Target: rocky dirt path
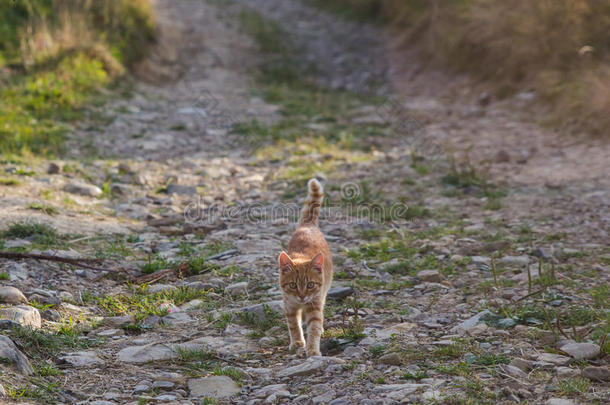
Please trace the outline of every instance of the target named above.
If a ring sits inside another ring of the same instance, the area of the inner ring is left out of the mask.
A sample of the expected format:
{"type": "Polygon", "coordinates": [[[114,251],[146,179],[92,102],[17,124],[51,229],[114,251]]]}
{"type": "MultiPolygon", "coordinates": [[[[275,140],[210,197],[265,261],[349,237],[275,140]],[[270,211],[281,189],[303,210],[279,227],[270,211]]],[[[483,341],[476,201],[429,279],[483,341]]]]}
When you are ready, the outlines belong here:
{"type": "MultiPolygon", "coordinates": [[[[69,143],[71,157],[56,162],[2,163],[8,182],[3,186],[0,210],[3,250],[98,258],[106,271],[28,260],[0,260],[0,368],[2,401],[65,403],[267,403],[340,404],[445,403],[452,404],[541,403],[604,403],[610,399],[608,345],[609,287],[608,213],[610,198],[605,181],[590,176],[579,182],[527,183],[499,177],[507,161],[486,167],[462,153],[452,160],[443,153],[443,140],[451,133],[496,125],[502,106],[472,107],[473,114],[445,114],[455,106],[442,98],[418,97],[406,101],[393,81],[395,72],[378,28],[345,21],[295,0],[234,1],[157,1],[164,35],[153,55],[138,70],[155,84],[136,83],[132,98],[113,101],[91,114],[98,119],[78,124],[69,143]],[[333,249],[336,272],[325,318],[324,356],[305,359],[287,350],[288,336],[282,318],[281,294],[276,285],[276,256],[288,240],[305,191],[305,181],[314,175],[324,181],[328,198],[320,224],[333,249]]],[[[532,124],[513,124],[525,131],[532,124]]]]}

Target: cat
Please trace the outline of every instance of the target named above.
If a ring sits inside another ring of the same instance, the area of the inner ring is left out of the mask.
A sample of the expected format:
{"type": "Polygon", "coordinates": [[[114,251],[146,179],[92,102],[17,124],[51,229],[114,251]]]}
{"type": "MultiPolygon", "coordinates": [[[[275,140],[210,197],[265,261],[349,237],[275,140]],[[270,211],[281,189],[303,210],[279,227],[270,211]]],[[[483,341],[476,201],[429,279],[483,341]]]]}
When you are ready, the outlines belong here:
{"type": "Polygon", "coordinates": [[[307,356],[321,355],[320,348],[320,338],[323,332],[323,312],[327,293],[331,284],[333,272],[333,265],[329,247],[322,233],[318,227],[319,210],[323,199],[323,187],[315,178],[308,181],[308,196],[301,213],[300,221],[290,240],[288,247],[288,253],[282,251],[278,258],[280,271],[279,281],[282,292],[287,323],[290,335],[290,350],[305,347],[307,356]],[[302,326],[303,318],[307,326],[307,342],[304,341],[302,326]]]}

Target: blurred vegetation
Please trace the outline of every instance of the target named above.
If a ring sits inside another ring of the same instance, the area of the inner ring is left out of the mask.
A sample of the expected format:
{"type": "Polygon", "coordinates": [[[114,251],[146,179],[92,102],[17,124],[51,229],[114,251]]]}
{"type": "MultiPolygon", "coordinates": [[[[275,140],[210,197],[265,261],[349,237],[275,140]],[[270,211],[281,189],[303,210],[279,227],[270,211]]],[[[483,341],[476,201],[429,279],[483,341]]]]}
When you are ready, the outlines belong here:
{"type": "Polygon", "coordinates": [[[66,128],[63,124],[81,116],[83,104],[101,87],[109,84],[143,56],[155,37],[155,25],[153,12],[149,0],[21,0],[17,1],[1,0],[0,5],[0,136],[0,154],[26,154],[31,152],[46,154],[59,153],[66,128]]]}
{"type": "Polygon", "coordinates": [[[388,25],[396,31],[396,37],[404,39],[405,45],[418,48],[426,60],[460,71],[472,72],[480,79],[493,83],[496,96],[501,99],[522,89],[532,89],[554,109],[548,124],[580,124],[595,133],[607,132],[610,121],[610,18],[610,2],[606,0],[523,0],[503,1],[481,0],[335,0],[328,1],[311,0],[315,4],[338,11],[350,18],[362,19],[368,18],[388,25]]]}

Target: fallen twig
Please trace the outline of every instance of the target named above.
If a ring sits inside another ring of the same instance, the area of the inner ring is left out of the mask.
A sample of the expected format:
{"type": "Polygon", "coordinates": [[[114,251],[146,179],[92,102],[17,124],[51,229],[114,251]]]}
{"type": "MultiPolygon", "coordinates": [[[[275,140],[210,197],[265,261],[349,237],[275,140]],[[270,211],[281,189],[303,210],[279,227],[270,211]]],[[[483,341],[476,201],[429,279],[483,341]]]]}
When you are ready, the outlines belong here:
{"type": "Polygon", "coordinates": [[[99,261],[98,259],[90,258],[83,258],[77,259],[58,256],[43,254],[24,253],[12,252],[0,251],[0,257],[3,258],[15,260],[16,259],[27,259],[42,260],[51,261],[69,264],[89,269],[101,271],[112,271],[105,268],[96,267],[85,263],[94,263],[99,261]]]}

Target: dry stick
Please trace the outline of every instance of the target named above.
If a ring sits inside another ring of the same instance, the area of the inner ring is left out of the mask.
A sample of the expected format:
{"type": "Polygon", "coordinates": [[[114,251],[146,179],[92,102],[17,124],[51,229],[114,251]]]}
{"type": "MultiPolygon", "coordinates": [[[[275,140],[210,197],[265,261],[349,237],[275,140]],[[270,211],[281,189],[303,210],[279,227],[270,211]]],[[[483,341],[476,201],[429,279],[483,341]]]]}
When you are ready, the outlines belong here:
{"type": "Polygon", "coordinates": [[[567,339],[571,339],[563,330],[561,327],[560,322],[560,318],[558,315],[556,319],[556,324],[557,328],[562,335],[567,339]]]}
{"type": "Polygon", "coordinates": [[[514,302],[518,302],[531,297],[535,295],[539,294],[543,292],[543,290],[538,290],[536,291],[519,298],[514,302]]]}
{"type": "Polygon", "coordinates": [[[41,254],[23,253],[0,251],[0,257],[10,259],[27,259],[44,260],[65,263],[89,269],[103,271],[111,271],[108,269],[102,268],[89,265],[83,263],[92,262],[97,262],[97,259],[89,258],[79,259],[69,258],[51,255],[41,254]]]}

